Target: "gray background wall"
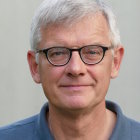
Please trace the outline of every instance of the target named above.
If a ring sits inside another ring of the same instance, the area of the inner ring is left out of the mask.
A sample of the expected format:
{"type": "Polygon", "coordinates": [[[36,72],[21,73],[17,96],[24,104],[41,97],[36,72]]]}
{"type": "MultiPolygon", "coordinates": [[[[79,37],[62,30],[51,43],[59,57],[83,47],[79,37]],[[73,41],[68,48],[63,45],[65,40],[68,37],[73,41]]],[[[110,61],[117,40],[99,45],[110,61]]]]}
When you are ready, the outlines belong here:
{"type": "MultiPolygon", "coordinates": [[[[0,2],[0,125],[4,125],[30,116],[39,112],[41,107],[46,100],[40,85],[35,84],[32,79],[29,70],[27,62],[26,53],[30,47],[29,40],[29,34],[31,19],[35,10],[39,4],[43,0],[4,0],[0,2]]],[[[120,73],[118,78],[114,80],[111,80],[111,86],[108,93],[107,98],[116,102],[121,106],[123,111],[126,115],[139,121],[140,121],[140,92],[140,41],[140,0],[109,0],[117,16],[118,25],[120,30],[122,42],[125,48],[125,56],[122,64],[120,73]]]]}

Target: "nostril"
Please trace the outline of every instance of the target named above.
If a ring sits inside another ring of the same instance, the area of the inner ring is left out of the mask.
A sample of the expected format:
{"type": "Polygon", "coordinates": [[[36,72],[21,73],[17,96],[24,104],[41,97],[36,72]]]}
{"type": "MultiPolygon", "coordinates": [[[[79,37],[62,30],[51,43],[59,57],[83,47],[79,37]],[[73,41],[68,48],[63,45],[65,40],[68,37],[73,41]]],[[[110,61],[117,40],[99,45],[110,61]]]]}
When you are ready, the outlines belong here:
{"type": "Polygon", "coordinates": [[[80,76],[84,76],[84,73],[69,73],[71,72],[67,73],[67,76],[71,78],[79,77],[80,76]]]}

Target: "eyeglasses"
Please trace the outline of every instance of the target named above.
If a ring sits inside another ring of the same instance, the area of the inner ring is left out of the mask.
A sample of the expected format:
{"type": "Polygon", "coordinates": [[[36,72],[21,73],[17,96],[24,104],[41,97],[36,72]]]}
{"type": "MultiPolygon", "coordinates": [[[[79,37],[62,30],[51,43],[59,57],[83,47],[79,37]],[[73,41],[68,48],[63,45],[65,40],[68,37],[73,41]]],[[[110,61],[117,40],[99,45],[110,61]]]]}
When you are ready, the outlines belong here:
{"type": "Polygon", "coordinates": [[[55,66],[63,66],[67,64],[70,60],[72,55],[72,52],[77,51],[78,51],[81,59],[84,63],[90,65],[94,65],[100,63],[103,59],[105,55],[105,52],[110,49],[114,47],[107,47],[96,45],[87,45],[89,46],[85,46],[77,49],[72,49],[64,47],[53,47],[41,50],[37,50],[36,53],[43,53],[45,54],[47,59],[50,63],[51,64],[55,66]]]}

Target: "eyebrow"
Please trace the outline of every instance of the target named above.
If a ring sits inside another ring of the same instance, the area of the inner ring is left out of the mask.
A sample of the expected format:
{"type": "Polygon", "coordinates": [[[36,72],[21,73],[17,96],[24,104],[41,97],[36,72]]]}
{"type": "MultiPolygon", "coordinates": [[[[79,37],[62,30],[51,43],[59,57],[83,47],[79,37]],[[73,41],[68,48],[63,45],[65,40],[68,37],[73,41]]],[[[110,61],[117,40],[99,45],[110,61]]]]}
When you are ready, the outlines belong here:
{"type": "Polygon", "coordinates": [[[96,43],[85,44],[81,45],[70,45],[72,46],[63,44],[60,43],[59,45],[59,43],[55,45],[56,44],[52,45],[48,45],[46,42],[46,45],[43,46],[45,46],[44,49],[46,48],[59,47],[73,48],[81,48],[81,47],[94,45],[97,46],[95,45],[100,46],[102,46],[107,47],[105,46],[109,47],[107,46],[113,46],[110,44],[100,43],[96,42],[96,43]]]}

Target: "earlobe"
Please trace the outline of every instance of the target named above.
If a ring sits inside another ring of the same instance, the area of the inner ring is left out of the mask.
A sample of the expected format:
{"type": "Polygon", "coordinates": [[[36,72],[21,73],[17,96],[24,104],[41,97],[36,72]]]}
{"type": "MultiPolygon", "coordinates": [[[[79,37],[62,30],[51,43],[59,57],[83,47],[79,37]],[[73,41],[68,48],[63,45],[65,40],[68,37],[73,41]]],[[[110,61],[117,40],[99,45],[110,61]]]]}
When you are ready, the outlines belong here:
{"type": "Polygon", "coordinates": [[[111,78],[116,78],[118,75],[120,68],[120,67],[124,53],[124,48],[121,46],[120,46],[115,49],[114,50],[114,56],[112,64],[112,67],[111,78]]]}
{"type": "Polygon", "coordinates": [[[33,80],[37,83],[40,83],[40,76],[38,68],[38,63],[37,65],[36,60],[35,53],[32,51],[28,51],[27,56],[27,58],[30,70],[33,80]]]}

